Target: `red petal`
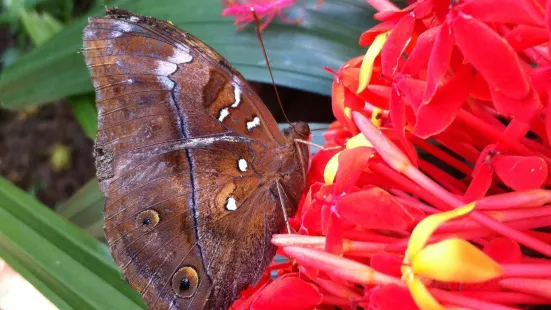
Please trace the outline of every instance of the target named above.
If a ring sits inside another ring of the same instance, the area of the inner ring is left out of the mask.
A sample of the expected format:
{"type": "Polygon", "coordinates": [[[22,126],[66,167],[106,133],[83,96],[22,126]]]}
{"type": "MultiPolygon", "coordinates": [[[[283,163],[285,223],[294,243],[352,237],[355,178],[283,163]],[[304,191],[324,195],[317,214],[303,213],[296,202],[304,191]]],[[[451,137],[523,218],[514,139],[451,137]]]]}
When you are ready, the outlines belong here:
{"type": "MultiPolygon", "coordinates": [[[[413,10],[414,16],[418,19],[423,19],[427,17],[431,14],[435,13],[435,8],[437,8],[440,2],[441,3],[445,1],[439,1],[429,0],[431,1],[424,0],[426,1],[421,1],[417,2],[418,6],[413,10]]],[[[450,5],[445,5],[446,9],[450,5]]]]}
{"type": "Polygon", "coordinates": [[[487,192],[491,187],[492,183],[493,172],[492,167],[489,161],[492,155],[490,154],[495,152],[495,145],[488,145],[480,154],[472,174],[473,179],[470,183],[468,188],[464,196],[463,201],[472,201],[477,200],[485,196],[487,192]]]}
{"type": "Polygon", "coordinates": [[[483,250],[485,254],[489,256],[497,262],[503,264],[514,264],[521,263],[522,258],[522,254],[521,249],[518,243],[511,239],[504,237],[499,237],[493,239],[485,245],[483,250]]]}
{"type": "Polygon", "coordinates": [[[367,166],[369,158],[374,153],[373,149],[366,147],[357,147],[352,149],[344,150],[339,156],[339,167],[336,175],[335,184],[335,191],[337,194],[350,192],[352,188],[356,183],[358,179],[367,166]]]}
{"type": "Polygon", "coordinates": [[[331,212],[329,219],[325,248],[326,252],[332,253],[338,255],[343,255],[343,233],[342,222],[338,215],[334,212],[331,212]]]}
{"type": "Polygon", "coordinates": [[[460,13],[453,20],[452,25],[456,43],[465,57],[482,75],[486,80],[492,90],[497,90],[509,97],[517,99],[525,98],[529,94],[530,88],[526,74],[522,69],[517,55],[509,44],[505,40],[489,27],[485,24],[470,16],[460,13]]]}
{"type": "Polygon", "coordinates": [[[372,105],[384,110],[389,110],[389,102],[391,91],[391,87],[387,86],[374,84],[370,84],[363,92],[357,95],[362,99],[372,105]]]}
{"type": "Polygon", "coordinates": [[[415,303],[408,289],[394,284],[391,284],[374,288],[371,292],[369,300],[369,309],[384,310],[393,310],[397,309],[404,310],[417,310],[419,309],[415,303]]]}
{"type": "Polygon", "coordinates": [[[401,58],[407,44],[411,37],[414,27],[415,19],[411,13],[401,18],[388,37],[381,52],[381,56],[382,74],[388,77],[392,77],[398,65],[398,60],[401,58]]]}
{"type": "Polygon", "coordinates": [[[491,101],[491,94],[488,85],[482,76],[478,73],[476,73],[473,81],[469,95],[473,97],[474,98],[485,101],[491,101]]]}
{"type": "Polygon", "coordinates": [[[531,80],[534,90],[540,94],[547,93],[551,88],[551,66],[546,67],[542,67],[536,68],[531,71],[531,80]]]}
{"type": "MultiPolygon", "coordinates": [[[[357,111],[363,108],[365,102],[357,97],[355,93],[345,88],[344,91],[345,104],[345,108],[349,108],[353,111],[357,111]]],[[[348,117],[345,112],[345,122],[342,124],[350,131],[352,135],[356,135],[359,131],[351,118],[351,113],[348,117]]]]}
{"type": "Polygon", "coordinates": [[[341,82],[340,78],[336,77],[333,82],[332,87],[332,110],[333,114],[338,121],[346,125],[346,119],[344,111],[345,103],[344,105],[345,99],[345,88],[341,82]]]}
{"type": "Polygon", "coordinates": [[[310,164],[310,168],[308,171],[308,184],[311,184],[315,182],[323,182],[324,180],[323,173],[324,175],[324,170],[328,162],[339,150],[329,150],[327,151],[322,151],[318,152],[313,156],[310,164]]]}
{"type": "Polygon", "coordinates": [[[523,121],[530,122],[539,110],[541,106],[540,98],[536,92],[532,90],[530,92],[526,97],[518,100],[507,96],[500,91],[495,91],[492,87],[490,89],[495,109],[501,114],[509,117],[512,116],[517,118],[523,121]]]}
{"type": "Polygon", "coordinates": [[[337,210],[342,218],[354,224],[371,229],[405,230],[410,227],[414,220],[413,216],[408,213],[406,209],[387,192],[379,188],[373,188],[366,190],[349,194],[339,199],[337,203],[337,210]]]}
{"type": "Polygon", "coordinates": [[[534,156],[517,156],[497,154],[492,161],[492,166],[497,175],[503,182],[506,185],[514,190],[519,191],[540,188],[545,182],[547,178],[548,172],[546,163],[542,158],[534,156]]]}
{"type": "Polygon", "coordinates": [[[362,33],[359,40],[359,45],[363,47],[370,45],[379,34],[386,32],[393,29],[397,22],[398,21],[386,21],[388,22],[381,23],[362,33]]]}
{"type": "Polygon", "coordinates": [[[425,139],[429,137],[442,132],[452,123],[468,96],[471,83],[473,76],[471,66],[464,66],[458,70],[456,75],[438,89],[430,101],[421,105],[417,112],[417,120],[413,131],[415,135],[425,139]]]}
{"type": "Polygon", "coordinates": [[[551,1],[546,1],[546,6],[544,18],[545,20],[544,22],[550,37],[551,37],[551,1]]]}
{"type": "Polygon", "coordinates": [[[427,84],[423,99],[424,102],[429,102],[442,82],[449,68],[454,45],[454,39],[450,29],[447,23],[441,25],[430,54],[427,71],[427,84]]]}
{"type": "Polygon", "coordinates": [[[375,254],[371,257],[370,264],[371,267],[376,270],[383,273],[400,278],[402,274],[401,270],[402,262],[402,258],[396,255],[386,254],[375,254]]]}
{"type": "Polygon", "coordinates": [[[427,65],[431,52],[433,46],[435,41],[438,34],[439,27],[435,27],[429,29],[421,34],[418,38],[417,42],[412,52],[409,56],[401,72],[404,74],[415,75],[419,73],[427,65]]]}
{"type": "MultiPolygon", "coordinates": [[[[317,234],[321,233],[322,229],[321,220],[321,215],[322,203],[315,198],[308,206],[303,209],[302,216],[302,229],[306,229],[308,233],[313,234],[317,234]]],[[[329,186],[324,186],[319,189],[330,188],[332,192],[333,186],[331,185],[329,186]]]]}
{"type": "Polygon", "coordinates": [[[545,127],[547,136],[548,144],[551,144],[551,94],[549,97],[548,95],[548,100],[546,109],[545,122],[545,127]]]}
{"type": "Polygon", "coordinates": [[[383,10],[379,12],[375,13],[373,18],[376,20],[384,21],[391,20],[397,20],[399,19],[410,12],[418,6],[418,2],[414,2],[402,10],[383,10]]]}
{"type": "Polygon", "coordinates": [[[461,11],[472,16],[481,21],[514,24],[543,25],[543,9],[535,0],[479,0],[473,1],[471,0],[460,6],[461,11]]]}
{"type": "Polygon", "coordinates": [[[417,162],[417,155],[416,151],[414,147],[409,140],[407,140],[405,136],[406,116],[406,112],[405,107],[401,99],[394,89],[391,95],[390,105],[390,114],[394,130],[395,130],[401,144],[406,151],[406,154],[415,166],[417,162]]]}
{"type": "Polygon", "coordinates": [[[324,184],[325,183],[318,182],[311,185],[306,196],[302,203],[301,207],[301,211],[300,213],[296,212],[300,215],[301,216],[309,209],[311,205],[314,201],[313,198],[315,195],[324,184]]]}
{"type": "Polygon", "coordinates": [[[521,51],[525,49],[539,45],[549,41],[549,35],[547,29],[533,26],[519,25],[506,35],[505,38],[507,41],[515,51],[521,51]]]}
{"type": "Polygon", "coordinates": [[[401,78],[397,78],[397,87],[405,103],[409,106],[416,112],[421,104],[422,100],[423,93],[425,89],[426,84],[424,81],[411,78],[403,78],[399,77],[401,78]]]}
{"type": "MultiPolygon", "coordinates": [[[[364,101],[383,109],[388,109],[388,100],[390,91],[390,87],[386,86],[370,84],[366,89],[359,94],[357,94],[357,97],[364,101]]],[[[360,69],[351,67],[346,69],[342,70],[341,76],[343,85],[352,92],[354,92],[358,89],[359,81],[359,77],[360,69]]],[[[380,68],[375,67],[372,75],[376,80],[380,75],[380,68]]]]}
{"type": "Polygon", "coordinates": [[[277,310],[281,309],[296,310],[303,310],[311,309],[319,305],[322,300],[322,296],[317,287],[311,283],[305,281],[297,277],[292,276],[288,277],[283,277],[279,278],[264,288],[260,295],[252,304],[250,310],[268,310],[272,309],[277,310]]]}

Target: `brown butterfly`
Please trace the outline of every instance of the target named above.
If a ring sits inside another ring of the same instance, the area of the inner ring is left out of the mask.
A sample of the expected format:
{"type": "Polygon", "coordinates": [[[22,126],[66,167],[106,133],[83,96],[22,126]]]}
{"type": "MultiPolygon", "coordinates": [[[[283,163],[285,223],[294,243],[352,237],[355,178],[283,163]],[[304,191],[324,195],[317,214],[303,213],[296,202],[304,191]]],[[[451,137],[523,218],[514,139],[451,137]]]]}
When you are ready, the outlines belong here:
{"type": "Polygon", "coordinates": [[[151,309],[227,309],[247,285],[256,283],[274,256],[276,249],[270,242],[272,234],[280,232],[285,222],[285,213],[293,215],[305,183],[309,152],[307,145],[297,143],[297,139],[306,139],[311,133],[306,123],[295,123],[282,133],[273,117],[245,79],[217,52],[190,34],[175,27],[172,23],[138,15],[119,9],[107,9],[106,17],[90,18],[83,35],[83,52],[95,88],[99,118],[95,152],[97,173],[106,201],[104,212],[105,232],[113,257],[124,273],[125,278],[144,298],[151,309]]]}

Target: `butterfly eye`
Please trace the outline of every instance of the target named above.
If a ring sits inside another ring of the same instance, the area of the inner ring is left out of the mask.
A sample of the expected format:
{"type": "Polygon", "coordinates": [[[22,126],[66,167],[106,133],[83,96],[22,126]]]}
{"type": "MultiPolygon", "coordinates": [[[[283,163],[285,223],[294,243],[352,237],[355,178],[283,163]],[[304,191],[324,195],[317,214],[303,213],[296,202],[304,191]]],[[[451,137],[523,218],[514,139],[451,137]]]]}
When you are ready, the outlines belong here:
{"type": "Polygon", "coordinates": [[[136,217],[136,225],[140,227],[141,227],[142,231],[146,231],[144,232],[150,231],[159,223],[160,219],[158,212],[154,210],[151,209],[140,212],[136,217]]]}
{"type": "Polygon", "coordinates": [[[172,280],[172,287],[175,293],[178,297],[185,298],[191,298],[197,289],[199,282],[198,274],[194,268],[190,266],[186,266],[181,268],[173,275],[172,280]]]}

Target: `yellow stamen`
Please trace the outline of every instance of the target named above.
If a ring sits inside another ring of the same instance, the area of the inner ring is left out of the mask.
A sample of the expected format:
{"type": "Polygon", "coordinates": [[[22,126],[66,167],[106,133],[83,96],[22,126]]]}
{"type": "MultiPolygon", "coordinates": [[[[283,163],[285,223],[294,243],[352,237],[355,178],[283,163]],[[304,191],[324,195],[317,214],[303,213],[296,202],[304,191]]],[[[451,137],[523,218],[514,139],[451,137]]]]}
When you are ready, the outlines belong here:
{"type": "Polygon", "coordinates": [[[346,143],[346,149],[352,149],[352,148],[364,146],[372,148],[373,146],[370,141],[368,141],[363,133],[360,133],[349,139],[346,143]]]}
{"type": "Polygon", "coordinates": [[[364,57],[360,70],[359,79],[359,83],[358,88],[356,93],[361,93],[367,86],[371,79],[372,74],[373,70],[373,65],[376,58],[380,53],[390,33],[390,31],[383,33],[379,34],[368,49],[364,57]]]}
{"type": "Polygon", "coordinates": [[[475,201],[459,208],[449,211],[431,215],[419,222],[412,232],[406,252],[406,255],[404,259],[407,262],[419,252],[425,245],[432,234],[439,226],[445,222],[465,215],[471,212],[475,206],[475,201]]]}
{"type": "Polygon", "coordinates": [[[426,277],[435,280],[448,282],[477,283],[487,281],[499,277],[503,272],[501,266],[473,245],[465,240],[457,238],[451,238],[434,244],[428,245],[412,257],[411,266],[415,275],[426,277]]]}
{"type": "Polygon", "coordinates": [[[336,154],[330,159],[325,167],[324,172],[324,182],[329,185],[329,184],[333,184],[338,168],[338,163],[339,155],[343,152],[341,151],[336,154]]]}
{"type": "Polygon", "coordinates": [[[378,108],[375,107],[372,113],[371,118],[371,122],[378,128],[380,128],[382,123],[382,109],[378,108]]]}

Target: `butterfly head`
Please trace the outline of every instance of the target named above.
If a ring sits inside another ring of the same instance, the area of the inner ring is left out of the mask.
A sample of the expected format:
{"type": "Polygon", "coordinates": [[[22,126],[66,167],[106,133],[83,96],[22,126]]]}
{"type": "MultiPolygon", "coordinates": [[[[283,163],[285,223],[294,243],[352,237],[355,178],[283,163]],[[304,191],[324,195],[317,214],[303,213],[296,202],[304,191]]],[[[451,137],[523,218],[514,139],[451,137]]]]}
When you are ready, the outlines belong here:
{"type": "Polygon", "coordinates": [[[308,140],[309,137],[311,132],[310,131],[309,125],[305,122],[297,122],[295,123],[291,123],[291,126],[287,128],[283,131],[285,135],[286,136],[292,138],[293,140],[297,139],[304,140],[308,140]]]}

